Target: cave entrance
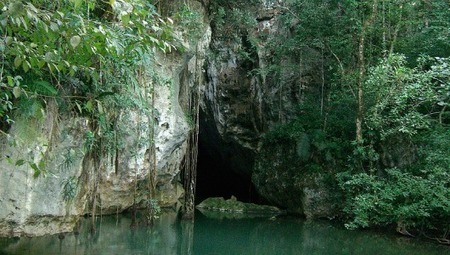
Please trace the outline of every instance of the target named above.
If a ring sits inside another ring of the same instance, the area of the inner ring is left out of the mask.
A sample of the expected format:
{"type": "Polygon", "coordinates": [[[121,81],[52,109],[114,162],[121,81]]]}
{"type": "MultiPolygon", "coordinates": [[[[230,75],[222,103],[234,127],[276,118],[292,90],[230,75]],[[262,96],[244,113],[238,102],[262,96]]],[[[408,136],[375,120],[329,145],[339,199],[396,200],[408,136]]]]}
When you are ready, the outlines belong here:
{"type": "Polygon", "coordinates": [[[198,150],[196,193],[196,204],[209,197],[223,197],[228,200],[231,196],[235,196],[239,201],[256,203],[260,202],[260,198],[252,184],[250,175],[237,173],[232,169],[231,159],[228,155],[235,152],[224,149],[226,145],[222,144],[219,135],[211,123],[207,123],[200,112],[200,124],[198,150]]]}

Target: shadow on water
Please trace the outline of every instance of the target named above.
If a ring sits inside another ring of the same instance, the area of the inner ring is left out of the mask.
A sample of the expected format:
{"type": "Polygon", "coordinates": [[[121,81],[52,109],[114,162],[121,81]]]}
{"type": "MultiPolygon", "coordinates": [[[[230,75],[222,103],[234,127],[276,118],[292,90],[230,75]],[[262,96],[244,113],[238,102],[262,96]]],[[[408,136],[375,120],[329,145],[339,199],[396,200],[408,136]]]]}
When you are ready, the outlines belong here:
{"type": "Polygon", "coordinates": [[[178,221],[176,212],[165,212],[155,223],[153,227],[139,226],[135,228],[130,228],[131,218],[125,215],[116,220],[116,217],[104,217],[98,220],[97,232],[93,235],[89,232],[87,221],[83,221],[79,234],[68,233],[63,236],[58,235],[30,238],[26,237],[6,239],[0,239],[0,254],[22,254],[26,255],[49,254],[66,254],[70,255],[99,254],[113,255],[118,254],[159,254],[163,255],[178,254],[189,255],[218,254],[259,254],[318,254],[322,255],[333,254],[360,254],[369,255],[373,254],[418,255],[450,254],[450,248],[420,241],[382,233],[376,233],[368,231],[348,231],[339,226],[326,221],[307,221],[300,219],[285,217],[274,220],[266,218],[242,219],[210,219],[197,212],[195,222],[187,221],[178,221]]]}

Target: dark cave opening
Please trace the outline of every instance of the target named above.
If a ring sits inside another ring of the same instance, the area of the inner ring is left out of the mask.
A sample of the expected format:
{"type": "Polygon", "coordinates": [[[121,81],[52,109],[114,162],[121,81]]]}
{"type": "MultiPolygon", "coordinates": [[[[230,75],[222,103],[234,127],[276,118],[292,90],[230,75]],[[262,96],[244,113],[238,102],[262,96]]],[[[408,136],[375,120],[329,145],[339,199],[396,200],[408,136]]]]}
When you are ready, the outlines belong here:
{"type": "Polygon", "coordinates": [[[232,169],[231,158],[226,154],[233,153],[240,153],[238,152],[232,152],[222,149],[228,146],[223,144],[214,128],[208,125],[201,117],[200,126],[198,150],[197,178],[196,187],[196,202],[197,204],[209,197],[223,197],[228,200],[233,195],[240,201],[245,202],[260,203],[261,199],[254,187],[252,183],[250,174],[238,173],[232,169]]]}
{"type": "Polygon", "coordinates": [[[251,177],[236,173],[231,170],[229,164],[205,145],[199,142],[199,147],[197,171],[196,201],[199,203],[209,197],[223,197],[227,199],[234,195],[239,201],[248,202],[258,202],[259,198],[251,181],[251,177]]]}

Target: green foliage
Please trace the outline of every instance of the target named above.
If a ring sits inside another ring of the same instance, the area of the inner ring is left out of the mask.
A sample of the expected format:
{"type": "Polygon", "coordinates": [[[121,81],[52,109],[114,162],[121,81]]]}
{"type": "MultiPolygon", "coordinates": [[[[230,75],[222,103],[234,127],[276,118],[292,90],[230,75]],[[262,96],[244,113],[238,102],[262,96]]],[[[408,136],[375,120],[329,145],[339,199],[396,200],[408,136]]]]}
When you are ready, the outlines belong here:
{"type": "Polygon", "coordinates": [[[87,153],[92,151],[94,146],[95,146],[95,134],[91,131],[87,131],[84,138],[83,149],[84,147],[84,152],[87,153]]]}
{"type": "Polygon", "coordinates": [[[174,22],[182,32],[185,37],[189,39],[189,41],[194,42],[199,39],[202,34],[204,25],[203,19],[201,14],[197,11],[192,9],[186,4],[180,7],[178,11],[174,15],[174,22]]]}
{"type": "MultiPolygon", "coordinates": [[[[264,146],[286,144],[297,149],[297,156],[303,158],[309,154],[308,160],[299,165],[299,170],[323,169],[328,168],[341,172],[337,177],[342,193],[346,199],[344,212],[349,222],[347,226],[351,228],[401,224],[410,228],[443,230],[448,229],[449,209],[449,161],[450,91],[449,2],[444,0],[430,1],[353,1],[306,1],[295,0],[282,2],[277,20],[278,31],[259,38],[263,43],[267,57],[264,68],[257,68],[249,75],[258,75],[277,88],[305,87],[294,119],[271,129],[264,138],[264,146]],[[363,141],[355,142],[355,122],[358,106],[362,106],[363,132],[363,141]],[[357,87],[361,84],[362,97],[359,102],[357,87]],[[309,140],[309,148],[305,142],[305,134],[309,140]]],[[[262,179],[268,180],[284,173],[280,171],[275,173],[263,166],[258,169],[261,173],[268,172],[262,179]]],[[[299,164],[290,155],[288,161],[293,164],[299,164]]],[[[227,24],[224,18],[218,24],[227,24]]]]}
{"type": "Polygon", "coordinates": [[[398,49],[398,51],[406,55],[410,64],[418,64],[414,61],[424,54],[432,57],[450,57],[450,14],[448,11],[450,7],[450,3],[445,0],[433,0],[435,1],[424,2],[419,2],[415,5],[410,7],[409,15],[405,18],[403,22],[408,28],[408,36],[400,37],[396,45],[398,49]]]}
{"type": "MultiPolygon", "coordinates": [[[[165,52],[175,49],[172,24],[166,21],[157,14],[154,6],[143,0],[111,1],[106,5],[108,10],[98,14],[98,2],[72,1],[66,1],[62,0],[52,3],[42,0],[27,2],[9,0],[0,4],[1,13],[0,20],[2,71],[0,77],[0,95],[1,105],[0,118],[10,119],[10,113],[14,108],[13,96],[17,97],[32,94],[40,98],[59,96],[60,90],[70,94],[75,88],[63,83],[66,78],[81,80],[86,87],[76,88],[77,92],[94,87],[95,91],[89,91],[77,96],[81,98],[89,98],[89,93],[104,93],[107,88],[99,88],[104,85],[104,73],[113,72],[124,66],[133,67],[126,69],[134,73],[133,68],[143,61],[143,57],[152,53],[155,48],[165,52]],[[25,81],[21,81],[19,77],[23,77],[25,81]]],[[[92,110],[91,105],[95,102],[87,100],[85,110],[92,110]]]]}
{"type": "Polygon", "coordinates": [[[286,141],[294,141],[304,134],[305,130],[304,126],[302,124],[301,120],[297,120],[295,121],[294,121],[284,125],[280,125],[276,127],[272,130],[265,134],[264,139],[265,143],[276,143],[286,141]]]}
{"type": "Polygon", "coordinates": [[[448,117],[449,91],[449,59],[440,58],[417,61],[423,64],[415,68],[407,68],[405,57],[393,54],[370,71],[367,82],[368,99],[367,122],[370,141],[371,145],[358,145],[355,156],[361,159],[357,162],[371,162],[370,172],[362,172],[354,168],[338,175],[341,187],[347,197],[345,211],[351,220],[346,227],[352,228],[394,224],[399,223],[409,228],[442,230],[448,226],[450,217],[450,167],[450,146],[449,121],[448,117]],[[395,137],[401,137],[409,144],[414,144],[417,149],[417,161],[413,165],[383,169],[377,164],[381,151],[377,151],[375,145],[385,143],[395,137]]]}
{"type": "MultiPolygon", "coordinates": [[[[310,123],[305,122],[305,118],[299,118],[286,124],[277,126],[272,130],[266,133],[263,139],[264,146],[271,147],[276,146],[279,144],[291,144],[296,147],[296,160],[303,162],[301,165],[306,165],[306,168],[310,168],[310,170],[331,164],[336,168],[345,161],[345,150],[347,149],[345,143],[337,138],[328,135],[322,130],[309,126],[310,123]]],[[[295,162],[289,162],[293,164],[295,162]]]]}
{"type": "MultiPolygon", "coordinates": [[[[59,167],[61,171],[67,171],[71,169],[75,163],[77,159],[81,158],[81,157],[82,152],[76,149],[78,148],[67,148],[63,155],[63,159],[59,167]]],[[[84,142],[88,143],[87,141],[84,142]]]]}
{"type": "Polygon", "coordinates": [[[366,83],[368,98],[372,101],[367,104],[371,106],[368,112],[367,122],[370,129],[379,133],[381,141],[392,136],[401,135],[411,137],[418,134],[419,130],[429,129],[433,121],[436,121],[438,115],[446,111],[445,107],[450,103],[450,99],[448,90],[450,81],[447,75],[450,71],[449,66],[449,59],[440,58],[435,61],[427,61],[427,64],[432,66],[426,71],[424,64],[413,69],[405,66],[406,62],[404,56],[393,55],[388,58],[381,61],[381,63],[371,70],[366,83]]]}
{"type": "MultiPolygon", "coordinates": [[[[56,102],[60,113],[79,115],[89,119],[90,130],[86,133],[81,151],[95,155],[114,152],[123,146],[124,128],[119,120],[120,113],[127,110],[136,110],[149,116],[153,109],[148,97],[139,91],[152,91],[153,87],[167,82],[156,78],[153,71],[147,68],[153,65],[153,55],[156,49],[165,53],[182,48],[175,37],[175,26],[188,26],[185,30],[185,34],[199,36],[201,25],[200,14],[184,6],[180,11],[175,25],[173,19],[161,17],[149,0],[88,1],[70,0],[49,1],[45,0],[23,1],[8,0],[0,3],[0,132],[5,135],[14,120],[20,137],[14,137],[16,144],[21,141],[31,141],[39,135],[34,127],[45,119],[46,108],[49,101],[56,102]],[[146,81],[147,76],[152,78],[151,82],[146,81]],[[195,28],[196,33],[190,33],[195,28]]],[[[60,166],[61,170],[68,169],[78,154],[69,152],[64,155],[64,161],[60,166]]],[[[39,175],[46,172],[42,164],[29,163],[29,166],[39,175]]],[[[33,159],[18,159],[32,163],[33,159]]]]}
{"type": "Polygon", "coordinates": [[[78,181],[76,177],[73,176],[69,178],[62,184],[62,191],[63,200],[68,203],[69,202],[70,202],[76,197],[78,190],[78,181]]]}
{"type": "Polygon", "coordinates": [[[259,0],[240,1],[238,0],[226,1],[215,0],[211,1],[209,9],[213,31],[216,35],[219,38],[226,42],[239,42],[243,36],[249,34],[249,32],[256,27],[256,21],[252,12],[256,12],[256,8],[259,3],[259,0]]]}
{"type": "Polygon", "coordinates": [[[47,171],[46,170],[46,164],[44,159],[40,159],[42,160],[39,160],[38,164],[35,163],[31,161],[28,162],[30,167],[34,170],[34,172],[33,177],[36,178],[42,175],[45,175],[47,171]]]}
{"type": "Polygon", "coordinates": [[[449,222],[450,214],[450,202],[448,199],[450,192],[448,188],[449,184],[449,171],[444,171],[436,172],[435,169],[425,170],[419,175],[406,172],[396,168],[385,170],[386,176],[380,177],[363,173],[351,176],[347,176],[341,175],[341,186],[345,191],[347,198],[347,204],[345,211],[352,219],[346,226],[350,228],[365,227],[381,225],[392,225],[397,223],[401,223],[408,227],[440,229],[445,228],[449,222]]]}

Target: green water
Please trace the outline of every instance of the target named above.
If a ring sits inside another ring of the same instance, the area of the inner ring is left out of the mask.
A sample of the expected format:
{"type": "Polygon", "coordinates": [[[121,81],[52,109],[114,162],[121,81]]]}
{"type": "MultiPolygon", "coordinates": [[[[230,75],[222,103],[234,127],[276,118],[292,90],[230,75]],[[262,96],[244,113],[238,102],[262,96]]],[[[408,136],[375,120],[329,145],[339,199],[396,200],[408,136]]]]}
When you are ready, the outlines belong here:
{"type": "Polygon", "coordinates": [[[418,240],[401,237],[394,234],[365,231],[348,231],[338,225],[325,221],[308,221],[292,218],[283,218],[272,220],[267,218],[249,219],[213,219],[207,218],[198,212],[194,223],[177,220],[176,213],[163,213],[152,228],[142,227],[130,228],[131,219],[127,216],[113,217],[104,217],[98,220],[97,233],[90,234],[87,227],[88,221],[84,221],[79,234],[66,234],[63,240],[58,235],[32,238],[25,237],[12,239],[0,239],[0,254],[20,254],[27,255],[66,254],[71,255],[84,254],[107,255],[144,254],[160,255],[181,254],[185,255],[194,254],[222,254],[226,255],[241,254],[253,254],[257,255],[270,254],[282,255],[287,254],[319,254],[323,255],[332,254],[394,255],[417,255],[450,254],[450,247],[442,246],[418,240]]]}

